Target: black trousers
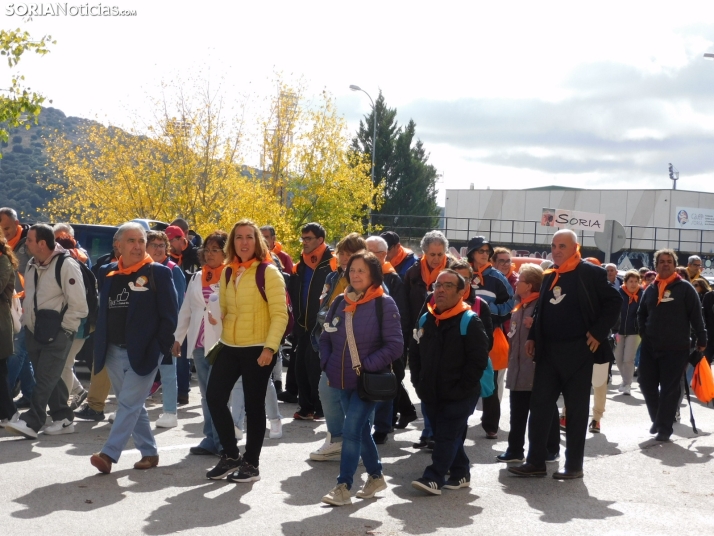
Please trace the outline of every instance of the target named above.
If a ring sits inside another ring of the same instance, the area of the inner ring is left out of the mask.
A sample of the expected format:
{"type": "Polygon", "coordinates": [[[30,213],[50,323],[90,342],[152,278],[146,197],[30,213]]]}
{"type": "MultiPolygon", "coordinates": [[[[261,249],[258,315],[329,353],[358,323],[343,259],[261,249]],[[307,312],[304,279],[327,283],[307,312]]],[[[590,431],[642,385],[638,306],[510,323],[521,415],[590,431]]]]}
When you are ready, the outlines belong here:
{"type": "Polygon", "coordinates": [[[499,429],[499,425],[501,413],[501,409],[500,407],[501,401],[498,395],[498,373],[501,371],[494,371],[494,391],[492,395],[488,397],[482,398],[482,411],[483,409],[481,424],[482,428],[488,433],[497,433],[499,429]]]}
{"type": "Polygon", "coordinates": [[[655,347],[646,337],[642,341],[638,380],[641,391],[644,396],[649,415],[658,432],[670,436],[673,431],[673,426],[681,391],[680,384],[682,376],[688,363],[689,349],[685,348],[678,350],[662,350],[655,347]]]}
{"type": "Polygon", "coordinates": [[[206,398],[210,414],[219,437],[224,453],[231,458],[237,458],[239,454],[233,420],[228,405],[231,392],[238,379],[242,376],[244,389],[246,421],[246,437],[245,460],[257,468],[266,428],[265,398],[269,378],[277,358],[275,353],[270,365],[261,367],[257,361],[263,349],[263,346],[243,347],[233,347],[225,346],[217,357],[211,371],[206,391],[206,398]]]}
{"type": "MultiPolygon", "coordinates": [[[[530,411],[531,391],[520,391],[510,390],[510,430],[508,438],[508,453],[519,456],[524,454],[525,435],[530,411]]],[[[559,414],[557,404],[553,408],[553,414],[547,441],[547,452],[549,455],[558,454],[560,450],[559,414]]]]}
{"type": "Polygon", "coordinates": [[[547,446],[553,420],[553,412],[560,394],[564,397],[568,420],[566,434],[565,469],[571,471],[582,471],[589,413],[589,406],[593,367],[593,356],[587,345],[586,337],[573,340],[552,342],[545,341],[543,350],[536,363],[530,410],[531,414],[528,425],[529,443],[528,462],[539,467],[544,467],[547,454],[547,446]]]}
{"type": "Polygon", "coordinates": [[[294,396],[298,396],[298,387],[295,372],[295,347],[297,338],[292,339],[292,345],[289,352],[288,351],[289,357],[288,365],[286,371],[286,376],[284,390],[294,396]]]}
{"type": "Polygon", "coordinates": [[[8,374],[7,359],[0,359],[0,419],[11,419],[17,411],[12,398],[8,382],[8,374]]]}
{"type": "Polygon", "coordinates": [[[313,348],[310,337],[310,332],[306,331],[298,338],[295,354],[295,375],[298,387],[298,402],[301,413],[322,413],[322,408],[319,397],[318,388],[321,372],[319,355],[313,348]]]}

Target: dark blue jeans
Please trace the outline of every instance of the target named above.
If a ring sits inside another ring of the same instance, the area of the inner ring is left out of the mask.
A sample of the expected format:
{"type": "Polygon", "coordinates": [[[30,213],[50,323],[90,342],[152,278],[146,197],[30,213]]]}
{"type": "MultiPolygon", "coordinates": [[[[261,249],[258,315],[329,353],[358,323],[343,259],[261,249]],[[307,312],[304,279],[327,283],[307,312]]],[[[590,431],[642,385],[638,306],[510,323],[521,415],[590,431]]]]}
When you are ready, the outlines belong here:
{"type": "Polygon", "coordinates": [[[374,424],[375,433],[391,433],[393,430],[392,424],[393,416],[393,408],[394,400],[390,400],[377,403],[375,411],[374,424]]]}
{"type": "Polygon", "coordinates": [[[7,362],[8,372],[7,380],[11,394],[18,379],[21,381],[21,392],[26,399],[31,399],[36,382],[34,376],[34,371],[31,363],[28,357],[25,341],[25,331],[23,328],[18,335],[17,333],[14,338],[14,354],[8,358],[7,362]]]}
{"type": "Polygon", "coordinates": [[[474,412],[478,398],[474,396],[460,401],[443,401],[422,405],[422,410],[425,410],[432,428],[435,444],[432,454],[432,464],[425,469],[423,477],[436,482],[441,486],[445,483],[445,475],[450,471],[450,478],[457,480],[470,475],[470,462],[464,450],[464,443],[468,427],[468,419],[474,412]]]}
{"type": "Polygon", "coordinates": [[[190,388],[189,386],[190,382],[190,364],[187,355],[187,340],[185,339],[181,347],[181,355],[176,360],[177,391],[181,395],[188,395],[190,388]]]}
{"type": "Polygon", "coordinates": [[[357,390],[344,390],[340,389],[340,400],[345,416],[343,432],[342,450],[340,464],[340,473],[337,480],[338,484],[345,483],[350,490],[361,456],[367,471],[369,475],[382,475],[382,466],[377,449],[372,437],[370,417],[376,406],[375,402],[364,401],[359,398],[357,390]]]}

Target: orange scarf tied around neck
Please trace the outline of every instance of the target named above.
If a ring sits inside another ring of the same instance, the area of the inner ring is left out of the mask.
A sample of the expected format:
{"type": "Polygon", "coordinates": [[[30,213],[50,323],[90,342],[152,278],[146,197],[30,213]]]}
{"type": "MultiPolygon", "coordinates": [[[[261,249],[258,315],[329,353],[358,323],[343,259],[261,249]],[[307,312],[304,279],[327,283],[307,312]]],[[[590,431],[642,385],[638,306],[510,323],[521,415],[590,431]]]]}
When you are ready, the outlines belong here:
{"type": "Polygon", "coordinates": [[[553,289],[562,273],[566,273],[574,270],[579,264],[581,260],[580,246],[578,244],[576,253],[565,261],[562,265],[556,268],[555,267],[544,271],[544,276],[554,272],[556,275],[551,285],[549,290],[553,289]]]}
{"type": "Polygon", "coordinates": [[[435,317],[435,322],[438,327],[441,320],[445,320],[453,317],[463,312],[472,309],[467,303],[462,300],[460,300],[455,306],[441,313],[436,313],[436,307],[429,301],[427,304],[428,311],[435,317]]]}
{"type": "Polygon", "coordinates": [[[302,255],[302,259],[305,264],[313,270],[315,270],[323,256],[326,249],[327,249],[327,245],[323,242],[323,243],[310,253],[309,254],[303,253],[302,255]]]}
{"type": "MultiPolygon", "coordinates": [[[[172,253],[168,254],[174,262],[181,267],[182,267],[182,253],[176,255],[172,253]]],[[[187,243],[183,246],[182,251],[185,251],[188,247],[188,242],[185,242],[187,243]]]]}
{"type": "Polygon", "coordinates": [[[492,263],[488,263],[479,269],[474,268],[474,276],[479,278],[479,285],[483,285],[484,281],[484,273],[487,269],[492,267],[492,263]]]}
{"type": "Polygon", "coordinates": [[[383,296],[384,292],[382,285],[375,287],[370,287],[363,296],[355,301],[348,295],[354,292],[350,289],[344,293],[344,299],[346,303],[345,312],[355,312],[358,305],[361,305],[379,297],[383,296]]]}
{"type": "Polygon", "coordinates": [[[390,262],[393,266],[397,266],[402,263],[408,254],[412,253],[411,250],[404,248],[400,243],[399,249],[396,255],[392,258],[390,262]]]}
{"type": "Polygon", "coordinates": [[[441,264],[436,268],[430,271],[429,264],[428,266],[426,255],[424,255],[420,260],[421,275],[424,282],[426,283],[427,289],[430,289],[433,284],[436,280],[440,272],[446,268],[447,262],[447,258],[445,254],[442,259],[441,264]]]}
{"type": "Polygon", "coordinates": [[[152,257],[147,253],[143,259],[139,262],[127,268],[123,267],[123,257],[120,256],[117,269],[108,273],[107,273],[106,277],[111,277],[115,275],[128,275],[136,272],[144,266],[153,262],[152,257]]]}
{"type": "Polygon", "coordinates": [[[525,298],[520,301],[514,308],[511,313],[517,312],[520,308],[524,307],[528,304],[538,299],[541,293],[538,292],[533,292],[525,298]]]}
{"type": "Polygon", "coordinates": [[[393,266],[390,262],[385,262],[382,266],[382,273],[385,274],[392,273],[396,273],[396,271],[393,266]]]}
{"type": "Polygon", "coordinates": [[[654,283],[658,289],[658,298],[657,305],[659,305],[664,295],[667,286],[674,281],[682,278],[675,271],[672,275],[665,279],[662,279],[659,274],[656,277],[654,283]]]}
{"type": "Polygon", "coordinates": [[[7,241],[8,246],[14,251],[14,249],[18,243],[21,239],[23,230],[22,226],[18,224],[16,228],[16,233],[13,239],[7,241]]]}
{"type": "Polygon", "coordinates": [[[219,267],[215,268],[211,268],[207,265],[203,265],[201,279],[203,288],[208,287],[211,285],[219,283],[221,275],[226,265],[222,263],[219,267]]]}
{"type": "Polygon", "coordinates": [[[276,241],[272,250],[273,253],[277,254],[283,251],[283,248],[281,243],[276,241]]]}
{"type": "Polygon", "coordinates": [[[633,301],[638,303],[639,297],[637,292],[633,293],[630,293],[628,289],[627,290],[626,285],[622,284],[621,287],[622,291],[629,297],[628,305],[632,303],[633,301]]]}

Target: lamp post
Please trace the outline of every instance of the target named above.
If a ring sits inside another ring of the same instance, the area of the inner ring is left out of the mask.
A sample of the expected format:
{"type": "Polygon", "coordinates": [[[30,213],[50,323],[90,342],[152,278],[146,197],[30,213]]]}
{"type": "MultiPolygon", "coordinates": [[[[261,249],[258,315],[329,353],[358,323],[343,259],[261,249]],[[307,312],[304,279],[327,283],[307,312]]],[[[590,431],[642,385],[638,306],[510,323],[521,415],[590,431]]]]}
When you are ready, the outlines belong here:
{"type": "MultiPolygon", "coordinates": [[[[374,179],[375,173],[375,163],[376,143],[377,139],[376,137],[377,115],[375,104],[373,100],[369,94],[363,89],[356,85],[350,85],[349,88],[353,91],[361,91],[365,93],[371,101],[373,108],[373,136],[372,159],[372,163],[371,178],[373,187],[375,183],[374,179]]],[[[371,210],[370,212],[370,226],[371,224],[371,210]]]]}

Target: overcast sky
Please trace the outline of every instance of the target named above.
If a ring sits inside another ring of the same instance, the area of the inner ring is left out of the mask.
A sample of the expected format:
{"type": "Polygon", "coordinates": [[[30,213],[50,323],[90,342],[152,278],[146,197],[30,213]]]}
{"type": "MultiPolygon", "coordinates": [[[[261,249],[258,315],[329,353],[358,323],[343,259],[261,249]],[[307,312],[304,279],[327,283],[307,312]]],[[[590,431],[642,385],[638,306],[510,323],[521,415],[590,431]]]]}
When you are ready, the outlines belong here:
{"type": "MultiPolygon", "coordinates": [[[[375,98],[381,88],[389,106],[397,108],[400,124],[412,118],[434,164],[442,175],[440,201],[446,188],[524,188],[552,184],[596,188],[669,188],[668,161],[680,169],[679,189],[714,191],[714,61],[702,58],[705,52],[714,53],[714,2],[498,2],[398,2],[393,0],[349,2],[211,2],[110,0],[102,3],[137,12],[136,17],[36,16],[28,23],[19,16],[9,16],[8,2],[3,3],[2,28],[23,28],[38,36],[49,32],[57,42],[47,57],[22,59],[21,68],[32,88],[48,96],[65,114],[124,124],[128,109],[139,109],[163,78],[190,77],[201,70],[215,80],[223,77],[230,92],[268,95],[273,90],[270,81],[274,71],[303,76],[314,94],[325,88],[333,94],[352,131],[371,105],[364,94],[351,92],[347,86],[357,83],[375,98]]],[[[32,2],[13,4],[20,14],[32,2]]]]}

